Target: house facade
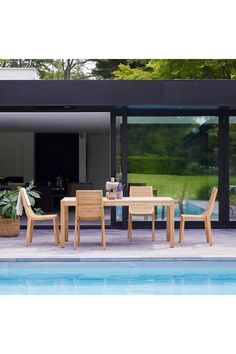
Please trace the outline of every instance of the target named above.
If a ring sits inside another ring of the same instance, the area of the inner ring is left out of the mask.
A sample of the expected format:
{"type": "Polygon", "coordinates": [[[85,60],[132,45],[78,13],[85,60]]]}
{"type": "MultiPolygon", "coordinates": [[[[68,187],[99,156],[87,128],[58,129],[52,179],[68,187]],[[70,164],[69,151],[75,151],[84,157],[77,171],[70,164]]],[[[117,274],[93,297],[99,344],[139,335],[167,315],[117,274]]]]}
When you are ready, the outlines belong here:
{"type": "MultiPolygon", "coordinates": [[[[44,188],[58,188],[58,180],[64,187],[64,194],[69,193],[68,187],[76,183],[85,188],[104,189],[106,180],[115,177],[120,179],[125,186],[124,191],[127,195],[131,184],[152,185],[157,195],[172,196],[176,201],[175,220],[178,227],[180,211],[191,213],[201,213],[206,207],[211,187],[219,186],[218,198],[213,214],[213,227],[236,227],[236,82],[232,80],[180,80],[136,81],[74,81],[0,80],[0,176],[6,178],[13,177],[26,183],[33,179],[38,186],[44,188]]],[[[113,209],[110,215],[111,226],[125,226],[127,221],[126,210],[113,209]]],[[[166,211],[162,208],[157,210],[157,228],[165,225],[166,211]]],[[[46,209],[57,208],[60,195],[55,195],[52,203],[47,205],[46,209]]],[[[148,224],[146,220],[136,219],[136,227],[144,227],[148,224]]],[[[191,222],[188,227],[202,227],[199,222],[191,222]]]]}

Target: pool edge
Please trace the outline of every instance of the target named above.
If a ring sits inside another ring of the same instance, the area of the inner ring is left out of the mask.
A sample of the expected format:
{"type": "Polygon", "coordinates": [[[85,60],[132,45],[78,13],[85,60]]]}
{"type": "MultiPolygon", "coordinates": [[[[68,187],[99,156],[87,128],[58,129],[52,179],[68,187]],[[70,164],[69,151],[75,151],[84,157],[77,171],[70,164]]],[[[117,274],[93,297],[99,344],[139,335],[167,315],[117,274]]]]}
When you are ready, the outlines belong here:
{"type": "Polygon", "coordinates": [[[152,261],[159,262],[157,261],[164,262],[170,262],[191,261],[195,261],[199,262],[204,261],[236,261],[236,257],[159,257],[161,258],[153,257],[130,257],[118,258],[114,257],[108,258],[83,258],[85,257],[79,258],[60,258],[54,257],[42,258],[30,257],[24,258],[0,258],[0,263],[7,262],[62,262],[66,262],[70,263],[77,262],[143,262],[152,261]]]}

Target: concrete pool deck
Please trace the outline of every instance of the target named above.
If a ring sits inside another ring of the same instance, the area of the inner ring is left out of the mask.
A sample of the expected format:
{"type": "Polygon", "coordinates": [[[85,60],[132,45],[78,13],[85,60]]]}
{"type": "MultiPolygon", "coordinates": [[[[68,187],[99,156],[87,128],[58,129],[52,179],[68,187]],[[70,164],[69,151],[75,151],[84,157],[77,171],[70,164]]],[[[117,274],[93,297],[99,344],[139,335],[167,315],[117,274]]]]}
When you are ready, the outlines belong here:
{"type": "Polygon", "coordinates": [[[127,230],[106,230],[107,242],[107,249],[103,251],[100,241],[100,230],[84,229],[81,230],[81,244],[75,251],[73,248],[73,229],[69,233],[69,240],[64,249],[53,244],[53,234],[52,230],[35,229],[33,243],[28,247],[24,247],[24,239],[26,230],[21,230],[19,237],[8,238],[0,237],[0,261],[15,260],[21,261],[26,260],[49,260],[72,261],[79,260],[140,259],[220,259],[236,259],[236,230],[227,230],[217,229],[213,230],[213,246],[211,247],[205,242],[205,230],[185,230],[185,245],[181,247],[178,243],[178,230],[175,231],[176,246],[171,249],[165,239],[165,230],[156,230],[156,242],[151,242],[151,230],[133,230],[133,238],[131,242],[127,238],[127,230]]]}

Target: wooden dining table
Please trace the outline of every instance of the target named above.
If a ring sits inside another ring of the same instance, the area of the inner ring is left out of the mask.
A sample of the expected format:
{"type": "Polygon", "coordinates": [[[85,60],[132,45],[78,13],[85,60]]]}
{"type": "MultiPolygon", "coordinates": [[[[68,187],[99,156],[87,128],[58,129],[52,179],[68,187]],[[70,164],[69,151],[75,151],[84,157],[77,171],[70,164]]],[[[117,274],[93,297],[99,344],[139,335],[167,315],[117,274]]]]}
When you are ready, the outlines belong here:
{"type": "MultiPolygon", "coordinates": [[[[121,199],[109,199],[105,197],[103,199],[104,207],[126,206],[127,207],[135,205],[156,206],[166,206],[167,211],[166,230],[166,238],[170,245],[170,247],[174,247],[175,242],[174,237],[174,199],[167,197],[124,197],[121,199]]],[[[61,231],[60,244],[63,249],[65,246],[65,242],[68,241],[68,219],[69,207],[74,207],[75,209],[76,203],[76,197],[65,197],[60,201],[61,217],[61,231]]]]}

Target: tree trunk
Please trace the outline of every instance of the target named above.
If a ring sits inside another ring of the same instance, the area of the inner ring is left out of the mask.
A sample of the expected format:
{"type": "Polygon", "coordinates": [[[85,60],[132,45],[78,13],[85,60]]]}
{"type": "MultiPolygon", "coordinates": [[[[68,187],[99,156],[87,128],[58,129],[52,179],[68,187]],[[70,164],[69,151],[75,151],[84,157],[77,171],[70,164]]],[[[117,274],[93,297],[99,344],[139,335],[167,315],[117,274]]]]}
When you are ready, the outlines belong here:
{"type": "Polygon", "coordinates": [[[71,68],[68,66],[67,66],[64,71],[64,80],[70,80],[71,72],[71,68]]]}
{"type": "Polygon", "coordinates": [[[63,58],[62,62],[62,66],[64,74],[64,80],[70,80],[71,76],[71,72],[73,67],[74,67],[75,63],[74,65],[74,60],[72,59],[68,59],[64,60],[63,58]]]}

